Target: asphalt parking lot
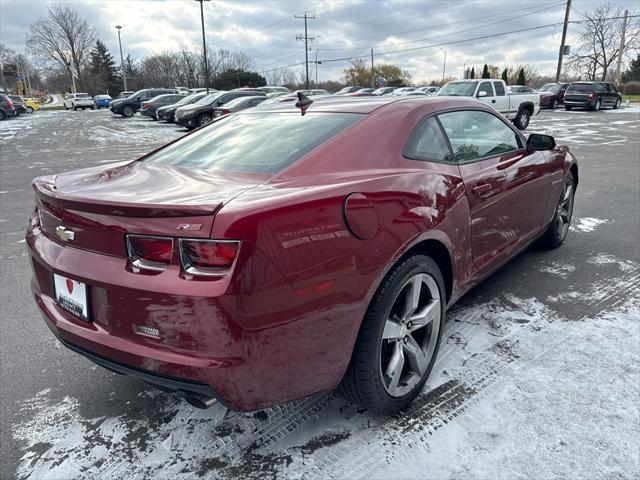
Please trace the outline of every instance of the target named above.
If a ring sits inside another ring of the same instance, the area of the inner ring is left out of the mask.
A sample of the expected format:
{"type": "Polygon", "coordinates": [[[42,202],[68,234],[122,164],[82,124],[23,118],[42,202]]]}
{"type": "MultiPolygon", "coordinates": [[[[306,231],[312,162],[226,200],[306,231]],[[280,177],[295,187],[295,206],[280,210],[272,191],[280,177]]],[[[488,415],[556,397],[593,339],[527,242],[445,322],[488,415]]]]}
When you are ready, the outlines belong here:
{"type": "Polygon", "coordinates": [[[376,416],[348,405],[332,392],[249,414],[226,413],[219,405],[205,411],[194,409],[178,396],[160,392],[135,379],[114,375],[60,346],[41,319],[29,293],[30,271],[23,237],[34,199],[29,185],[35,176],[134,158],[187,132],[137,116],[128,120],[104,111],[47,111],[0,122],[1,174],[0,178],[1,292],[1,478],[37,479],[98,478],[400,478],[637,478],[640,474],[640,134],[640,107],[619,111],[582,112],[544,111],[533,119],[527,132],[549,133],[570,146],[579,159],[580,171],[572,229],[564,247],[551,252],[530,248],[467,295],[450,310],[439,358],[422,395],[406,413],[390,418],[376,416]]]}

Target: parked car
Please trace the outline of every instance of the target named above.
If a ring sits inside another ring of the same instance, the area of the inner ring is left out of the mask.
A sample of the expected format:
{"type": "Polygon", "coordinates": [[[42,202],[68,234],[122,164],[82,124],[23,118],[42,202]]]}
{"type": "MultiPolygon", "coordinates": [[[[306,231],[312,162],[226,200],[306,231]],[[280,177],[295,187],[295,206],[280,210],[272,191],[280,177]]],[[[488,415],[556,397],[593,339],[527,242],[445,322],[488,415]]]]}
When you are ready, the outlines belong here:
{"type": "Polygon", "coordinates": [[[342,95],[352,93],[354,93],[363,88],[359,86],[347,86],[336,92],[334,95],[342,95]]]}
{"type": "MultiPolygon", "coordinates": [[[[226,116],[137,160],[36,178],[33,183],[36,205],[26,235],[35,304],[61,344],[102,366],[186,396],[191,404],[206,408],[218,399],[232,410],[252,411],[339,387],[347,399],[368,409],[388,413],[401,411],[421,392],[438,356],[447,309],[478,283],[537,240],[547,248],[560,247],[568,236],[578,178],[578,164],[567,146],[557,146],[552,136],[533,134],[527,138],[491,107],[474,99],[457,97],[422,99],[383,97],[360,102],[313,102],[302,116],[293,104],[274,104],[226,116]]],[[[128,392],[119,395],[124,406],[128,392]]]]}
{"type": "Polygon", "coordinates": [[[390,94],[396,90],[396,87],[380,87],[373,91],[374,94],[382,96],[382,95],[386,95],[390,94]]]}
{"type": "Polygon", "coordinates": [[[174,118],[175,112],[177,108],[194,103],[208,95],[205,90],[201,92],[196,92],[186,96],[176,103],[169,105],[164,106],[157,108],[156,112],[156,116],[158,120],[164,120],[170,123],[173,123],[175,119],[174,118]]]}
{"type": "Polygon", "coordinates": [[[4,120],[8,118],[15,117],[16,113],[15,106],[13,102],[8,96],[4,94],[0,94],[0,120],[4,120]]]}
{"type": "Polygon", "coordinates": [[[414,91],[417,89],[414,87],[402,87],[395,89],[395,91],[391,93],[391,95],[396,96],[400,96],[405,95],[410,92],[414,91]]]}
{"type": "Polygon", "coordinates": [[[42,108],[39,100],[32,98],[23,98],[23,100],[26,106],[27,112],[28,113],[33,113],[34,111],[38,111],[42,108]]]}
{"type": "Polygon", "coordinates": [[[117,98],[118,99],[128,98],[130,96],[136,92],[130,91],[124,91],[120,93],[117,98]]]}
{"type": "Polygon", "coordinates": [[[376,89],[372,88],[363,88],[355,92],[347,94],[346,95],[354,97],[369,96],[378,96],[372,92],[376,89]]]}
{"type": "Polygon", "coordinates": [[[159,95],[141,103],[140,114],[146,116],[150,117],[154,120],[158,119],[156,113],[158,108],[161,107],[175,104],[187,96],[186,94],[182,93],[176,94],[165,94],[159,95]]]}
{"type": "Polygon", "coordinates": [[[289,94],[292,92],[289,88],[282,86],[263,86],[257,88],[264,91],[268,94],[274,93],[289,94]]]}
{"type": "Polygon", "coordinates": [[[563,101],[565,92],[569,84],[567,83],[548,83],[539,88],[540,100],[540,106],[543,108],[549,108],[554,109],[564,102],[563,101]]]}
{"type": "Polygon", "coordinates": [[[23,99],[18,95],[8,95],[8,97],[12,100],[16,112],[16,116],[27,113],[28,111],[25,103],[23,99]]]}
{"type": "Polygon", "coordinates": [[[299,90],[295,90],[291,95],[297,98],[298,93],[302,93],[304,95],[308,97],[322,95],[333,95],[329,91],[322,89],[303,89],[299,90]]]}
{"type": "Polygon", "coordinates": [[[538,93],[526,94],[508,94],[505,81],[495,79],[466,79],[468,80],[453,81],[446,84],[438,91],[437,96],[461,96],[474,97],[491,106],[515,124],[521,130],[527,129],[531,116],[538,114],[540,109],[538,93]]]}
{"type": "Polygon", "coordinates": [[[141,103],[162,94],[174,94],[178,93],[176,90],[163,88],[154,88],[150,89],[143,89],[138,91],[123,99],[118,99],[111,102],[110,109],[112,113],[121,115],[125,117],[130,117],[140,110],[141,103]]]}
{"type": "Polygon", "coordinates": [[[76,110],[80,109],[85,110],[86,108],[95,109],[95,104],[93,98],[89,94],[85,93],[74,93],[65,95],[64,104],[63,102],[65,110],[76,110]]]}
{"type": "MultiPolygon", "coordinates": [[[[214,109],[223,105],[237,98],[256,96],[255,92],[235,90],[227,92],[222,91],[206,96],[193,104],[184,106],[177,109],[175,115],[175,120],[176,124],[183,126],[190,130],[207,125],[213,121],[214,117],[214,109]]],[[[260,95],[266,97],[265,91],[260,95]]]]}
{"type": "Polygon", "coordinates": [[[428,95],[436,95],[440,88],[436,86],[425,86],[423,87],[418,87],[416,90],[424,93],[428,95]]]}
{"type": "Polygon", "coordinates": [[[575,107],[579,107],[594,110],[599,110],[604,107],[611,107],[614,109],[619,109],[622,99],[622,95],[613,84],[606,82],[574,82],[569,85],[564,95],[564,105],[566,110],[570,110],[575,107]]]}
{"type": "Polygon", "coordinates": [[[95,104],[98,109],[103,108],[109,108],[112,100],[112,96],[105,94],[101,95],[98,95],[94,96],[94,100],[95,104]]]}
{"type": "Polygon", "coordinates": [[[532,93],[536,93],[536,90],[532,88],[527,86],[517,85],[510,85],[512,86],[507,86],[507,92],[510,94],[521,94],[532,93]]]}
{"type": "Polygon", "coordinates": [[[267,100],[268,96],[254,96],[242,97],[232,100],[220,107],[214,108],[213,113],[213,117],[215,118],[238,112],[258,105],[267,100]]]}

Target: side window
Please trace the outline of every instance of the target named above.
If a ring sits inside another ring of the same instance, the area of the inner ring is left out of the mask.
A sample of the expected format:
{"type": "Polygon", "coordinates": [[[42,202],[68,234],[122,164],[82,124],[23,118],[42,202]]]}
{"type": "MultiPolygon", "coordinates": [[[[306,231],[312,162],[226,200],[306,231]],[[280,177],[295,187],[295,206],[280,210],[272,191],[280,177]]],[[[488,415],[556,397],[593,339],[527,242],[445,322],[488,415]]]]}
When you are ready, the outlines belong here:
{"type": "Polygon", "coordinates": [[[457,111],[443,114],[438,116],[453,149],[455,160],[459,162],[468,162],[486,157],[499,155],[522,148],[519,137],[512,129],[496,116],[484,111],[457,111]]]}
{"type": "Polygon", "coordinates": [[[495,90],[496,96],[503,96],[505,95],[505,91],[504,86],[501,82],[493,82],[493,83],[495,90]]]}
{"type": "Polygon", "coordinates": [[[408,158],[416,160],[435,161],[453,163],[449,147],[443,134],[439,124],[435,117],[429,117],[419,122],[412,133],[409,140],[404,148],[403,155],[408,158]]]}
{"type": "Polygon", "coordinates": [[[486,96],[490,96],[489,97],[493,96],[493,90],[490,82],[481,82],[478,90],[478,94],[479,94],[484,91],[485,93],[486,91],[486,96]]]}

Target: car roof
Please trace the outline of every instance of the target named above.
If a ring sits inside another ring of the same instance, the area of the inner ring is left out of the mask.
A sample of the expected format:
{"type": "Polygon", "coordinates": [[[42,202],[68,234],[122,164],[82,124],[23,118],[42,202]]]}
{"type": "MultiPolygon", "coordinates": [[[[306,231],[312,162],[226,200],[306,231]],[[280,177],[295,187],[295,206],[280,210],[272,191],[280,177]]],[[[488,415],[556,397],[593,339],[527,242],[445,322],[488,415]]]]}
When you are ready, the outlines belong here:
{"type": "MultiPolygon", "coordinates": [[[[394,109],[409,109],[413,107],[430,106],[430,111],[436,111],[448,108],[480,108],[491,110],[491,108],[479,101],[469,97],[445,96],[436,97],[432,96],[396,97],[378,96],[355,97],[337,96],[329,96],[316,99],[310,98],[314,101],[305,112],[318,112],[353,113],[369,114],[378,110],[387,111],[394,109]]],[[[278,102],[266,105],[262,105],[258,108],[246,111],[248,115],[252,112],[288,112],[301,111],[295,106],[295,102],[278,102]]]]}

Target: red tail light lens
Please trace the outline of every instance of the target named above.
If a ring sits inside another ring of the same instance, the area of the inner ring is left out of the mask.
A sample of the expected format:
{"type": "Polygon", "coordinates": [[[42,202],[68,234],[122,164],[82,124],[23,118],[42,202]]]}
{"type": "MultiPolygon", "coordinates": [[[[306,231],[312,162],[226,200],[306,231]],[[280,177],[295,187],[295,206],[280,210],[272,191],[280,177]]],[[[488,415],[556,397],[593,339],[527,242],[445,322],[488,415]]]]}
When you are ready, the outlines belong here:
{"type": "Polygon", "coordinates": [[[165,270],[170,263],[173,253],[173,239],[166,237],[160,237],[140,235],[126,235],[128,257],[131,263],[134,267],[146,270],[159,271],[165,270]]]}
{"type": "Polygon", "coordinates": [[[592,92],[591,92],[588,98],[591,99],[595,98],[597,95],[598,94],[594,91],[592,92]]]}
{"type": "Polygon", "coordinates": [[[142,108],[144,109],[148,109],[150,106],[151,105],[147,102],[143,102],[145,103],[142,103],[142,108]]]}
{"type": "Polygon", "coordinates": [[[231,111],[227,109],[216,109],[214,112],[214,117],[219,117],[227,115],[231,113],[231,111]]]}
{"type": "Polygon", "coordinates": [[[240,241],[179,239],[181,261],[185,272],[193,275],[210,276],[221,276],[226,275],[233,264],[238,253],[240,241]]]}
{"type": "Polygon", "coordinates": [[[8,107],[9,109],[13,109],[14,107],[14,105],[12,101],[10,100],[8,100],[8,107]]]}

